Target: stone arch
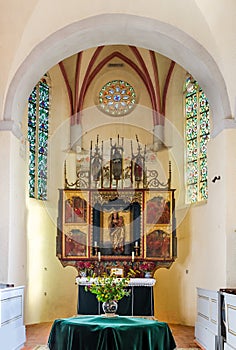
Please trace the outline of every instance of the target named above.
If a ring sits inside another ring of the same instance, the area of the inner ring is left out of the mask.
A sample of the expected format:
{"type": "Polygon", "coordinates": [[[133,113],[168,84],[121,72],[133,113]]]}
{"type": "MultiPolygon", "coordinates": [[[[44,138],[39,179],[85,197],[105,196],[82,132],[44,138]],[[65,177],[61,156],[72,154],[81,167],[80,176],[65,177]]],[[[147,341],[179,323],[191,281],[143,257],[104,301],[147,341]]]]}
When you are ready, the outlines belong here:
{"type": "Polygon", "coordinates": [[[73,23],[57,31],[36,45],[17,70],[11,82],[6,96],[3,122],[3,129],[11,130],[18,138],[21,134],[20,129],[20,125],[27,99],[34,86],[46,71],[63,59],[86,49],[103,45],[126,44],[141,47],[155,51],[173,60],[183,67],[194,76],[207,94],[213,113],[214,128],[219,128],[224,119],[228,119],[232,118],[229,101],[224,80],[222,75],[216,63],[213,58],[204,47],[186,33],[169,24],[158,21],[158,20],[125,14],[102,14],[73,23]]]}

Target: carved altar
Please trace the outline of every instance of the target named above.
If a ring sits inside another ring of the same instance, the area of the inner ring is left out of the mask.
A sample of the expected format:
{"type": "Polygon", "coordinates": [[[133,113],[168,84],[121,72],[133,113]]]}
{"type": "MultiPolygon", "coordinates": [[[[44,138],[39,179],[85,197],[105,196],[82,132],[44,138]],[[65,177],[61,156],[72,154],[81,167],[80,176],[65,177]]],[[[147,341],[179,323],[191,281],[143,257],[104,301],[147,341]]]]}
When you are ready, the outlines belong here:
{"type": "Polygon", "coordinates": [[[116,142],[110,141],[110,150],[108,160],[104,154],[103,143],[99,146],[98,137],[94,149],[91,141],[90,153],[84,166],[80,161],[76,173],[76,179],[73,183],[68,180],[66,162],[64,167],[65,183],[64,188],[59,190],[59,207],[57,245],[57,255],[63,265],[72,265],[80,269],[84,262],[91,262],[84,266],[90,274],[94,273],[98,275],[104,272],[108,273],[112,267],[120,267],[124,270],[124,274],[131,268],[140,271],[139,277],[143,276],[146,268],[152,271],[159,267],[170,267],[177,255],[174,189],[171,189],[171,166],[169,162],[169,177],[165,184],[158,179],[158,172],[154,169],[148,170],[146,160],[146,146],[142,149],[137,138],[137,151],[134,153],[132,141],[130,146],[131,156],[124,157],[124,140],[118,137],[116,142]]]}

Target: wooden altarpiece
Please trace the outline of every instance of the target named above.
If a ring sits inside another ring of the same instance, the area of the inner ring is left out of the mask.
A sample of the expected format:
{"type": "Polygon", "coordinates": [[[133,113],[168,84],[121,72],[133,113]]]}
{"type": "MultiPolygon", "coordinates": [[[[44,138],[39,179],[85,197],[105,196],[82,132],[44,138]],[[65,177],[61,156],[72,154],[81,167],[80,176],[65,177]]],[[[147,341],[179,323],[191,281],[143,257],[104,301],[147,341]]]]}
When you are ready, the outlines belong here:
{"type": "Polygon", "coordinates": [[[109,272],[111,268],[121,268],[126,272],[131,267],[142,272],[142,266],[150,264],[152,272],[159,267],[170,267],[176,257],[177,253],[174,189],[171,189],[171,166],[169,162],[169,180],[164,184],[158,180],[158,174],[156,170],[147,170],[145,161],[146,153],[146,146],[143,152],[139,144],[136,156],[131,143],[131,157],[128,166],[124,161],[123,138],[121,142],[118,136],[118,142],[114,144],[110,140],[110,158],[108,162],[104,162],[103,151],[103,143],[99,148],[98,139],[94,151],[91,143],[88,169],[78,169],[75,183],[68,183],[65,164],[65,187],[59,190],[59,204],[57,244],[57,255],[64,266],[69,265],[77,267],[83,262],[90,262],[93,267],[90,272],[97,274],[104,272],[109,272]]]}

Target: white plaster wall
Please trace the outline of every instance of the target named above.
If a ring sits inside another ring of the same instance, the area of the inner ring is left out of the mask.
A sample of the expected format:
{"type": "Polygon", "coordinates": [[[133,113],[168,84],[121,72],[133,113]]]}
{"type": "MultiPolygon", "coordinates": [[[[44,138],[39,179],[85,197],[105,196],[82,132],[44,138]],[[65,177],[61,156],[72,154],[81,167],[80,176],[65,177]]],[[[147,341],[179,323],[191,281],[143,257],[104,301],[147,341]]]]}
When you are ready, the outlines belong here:
{"type": "MultiPolygon", "coordinates": [[[[236,130],[225,130],[223,134],[225,138],[225,171],[222,176],[224,176],[222,180],[225,184],[226,200],[226,232],[225,230],[226,236],[226,278],[228,287],[236,286],[236,268],[235,270],[236,262],[236,219],[235,215],[236,201],[236,190],[235,186],[236,180],[236,130]]],[[[220,177],[222,175],[219,173],[220,177]]]]}
{"type": "Polygon", "coordinates": [[[9,247],[9,239],[8,239],[10,223],[9,224],[10,216],[10,199],[9,195],[10,187],[10,160],[9,153],[11,142],[12,134],[6,131],[1,133],[0,142],[0,157],[1,161],[0,184],[1,201],[0,204],[1,211],[0,228],[0,245],[1,249],[0,260],[0,281],[4,283],[8,283],[9,257],[8,253],[9,247]]]}
{"type": "Polygon", "coordinates": [[[10,181],[9,194],[10,202],[9,209],[10,213],[9,228],[9,269],[8,282],[13,283],[17,286],[26,284],[27,262],[26,225],[27,212],[26,207],[26,190],[25,175],[28,170],[28,162],[25,137],[20,140],[13,135],[11,135],[10,154],[9,158],[10,164],[10,181]]]}
{"type": "Polygon", "coordinates": [[[24,181],[25,163],[25,149],[24,142],[18,139],[9,132],[6,131],[1,133],[0,141],[1,157],[0,190],[1,196],[0,245],[1,250],[0,257],[0,281],[4,283],[12,283],[16,285],[23,284],[26,282],[26,229],[25,220],[26,216],[25,203],[25,185],[24,181]]]}

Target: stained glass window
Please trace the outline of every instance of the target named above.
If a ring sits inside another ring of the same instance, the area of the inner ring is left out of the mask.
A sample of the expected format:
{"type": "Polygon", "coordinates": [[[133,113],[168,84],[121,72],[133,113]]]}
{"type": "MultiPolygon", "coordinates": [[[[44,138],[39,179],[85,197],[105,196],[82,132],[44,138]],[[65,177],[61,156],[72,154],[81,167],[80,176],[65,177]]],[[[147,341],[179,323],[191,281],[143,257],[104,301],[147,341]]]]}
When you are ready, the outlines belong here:
{"type": "Polygon", "coordinates": [[[47,200],[47,165],[48,143],[48,131],[49,109],[49,86],[47,82],[47,76],[44,76],[34,88],[28,100],[28,130],[29,152],[29,195],[31,198],[35,198],[43,200],[47,200]]]}
{"type": "Polygon", "coordinates": [[[207,146],[210,136],[210,117],[209,104],[206,96],[197,82],[190,76],[188,76],[185,82],[184,90],[185,91],[185,131],[186,153],[186,199],[187,203],[194,203],[200,201],[207,200],[208,196],[208,189],[207,180],[208,176],[207,155],[207,146]]]}
{"type": "Polygon", "coordinates": [[[99,103],[98,105],[99,109],[108,114],[114,116],[121,116],[126,114],[132,111],[135,106],[136,100],[136,95],[133,87],[128,83],[124,81],[120,80],[114,80],[105,84],[102,88],[99,93],[99,103]]]}

